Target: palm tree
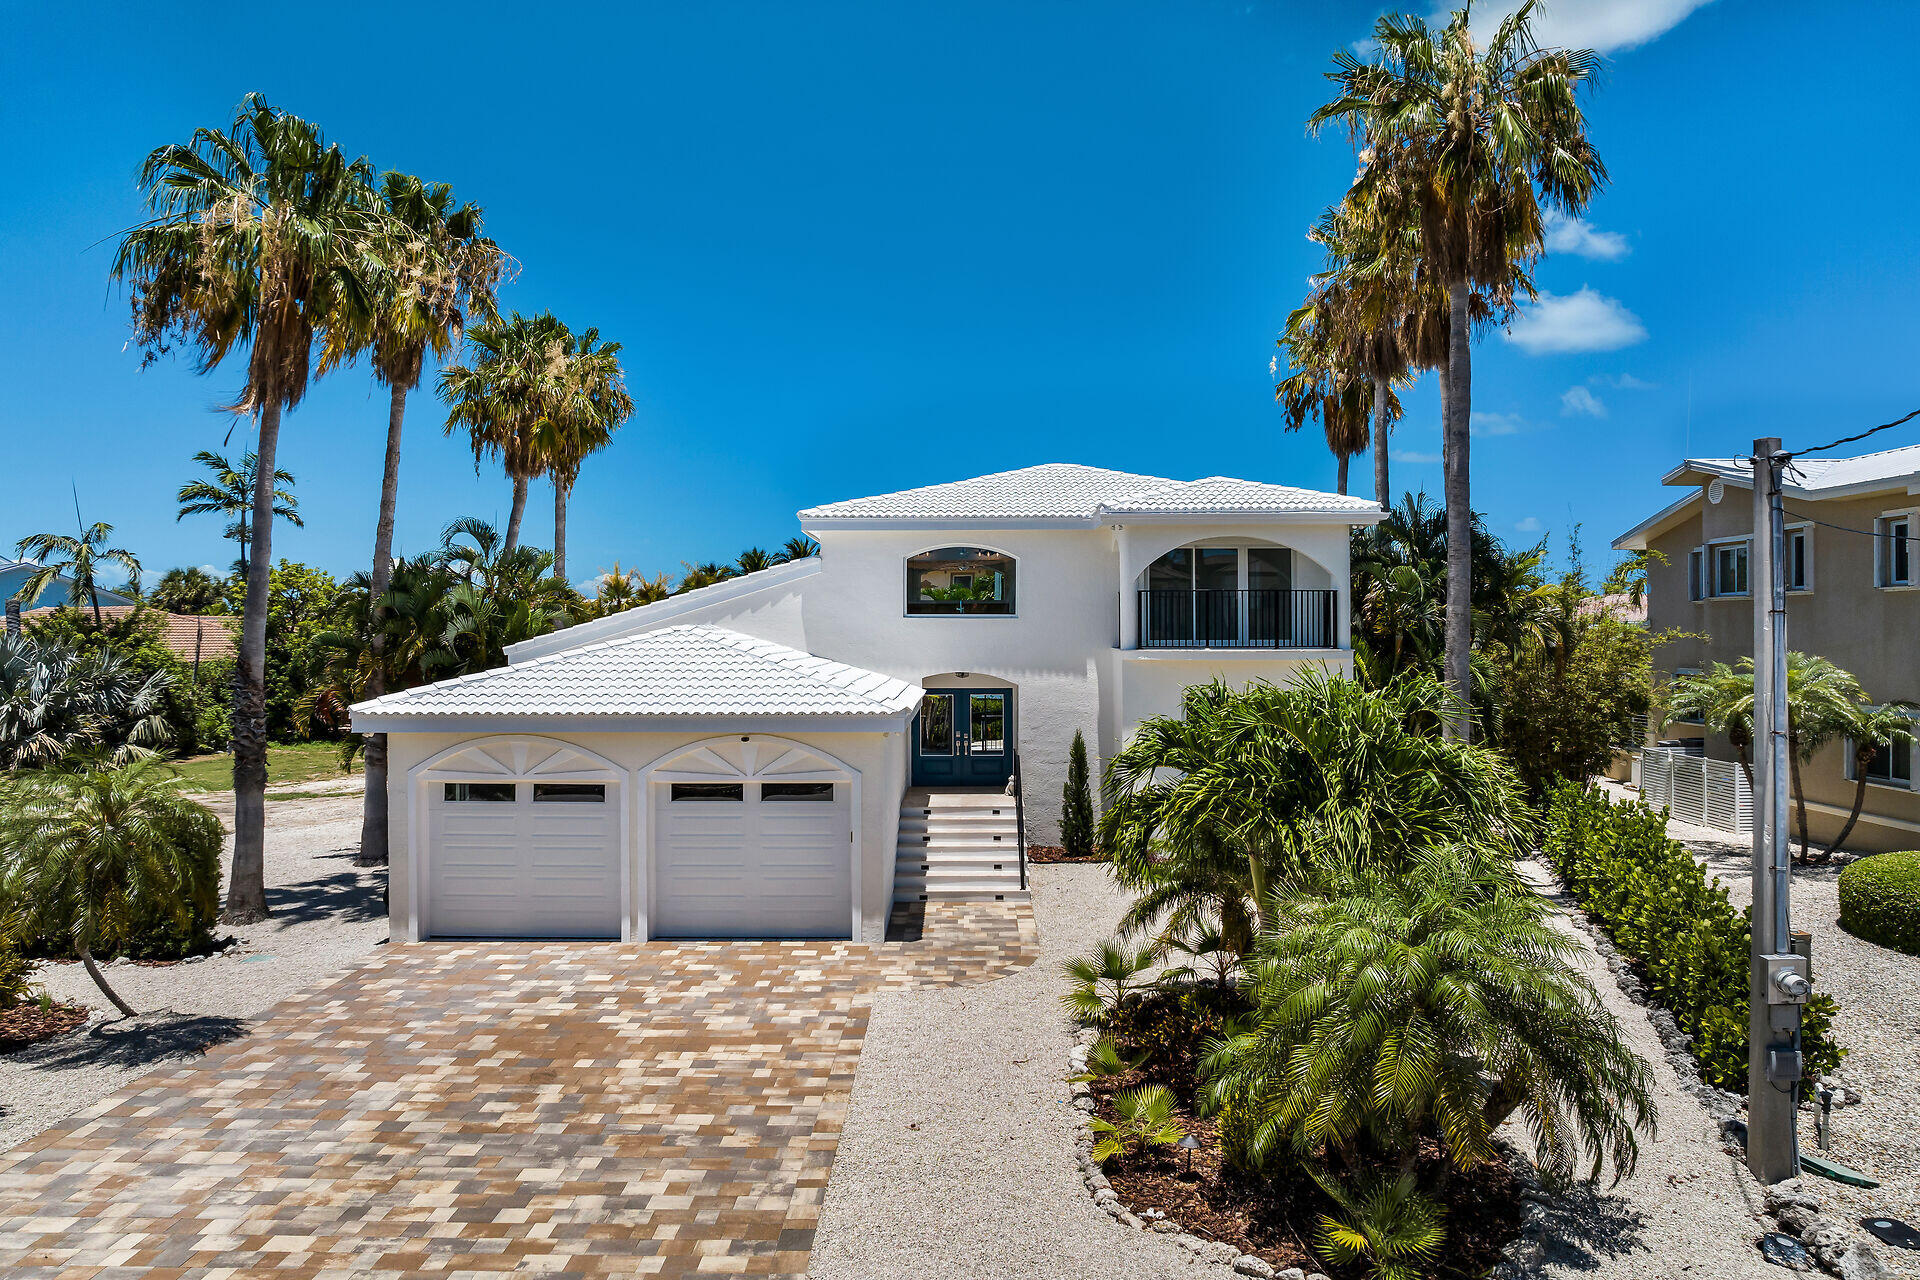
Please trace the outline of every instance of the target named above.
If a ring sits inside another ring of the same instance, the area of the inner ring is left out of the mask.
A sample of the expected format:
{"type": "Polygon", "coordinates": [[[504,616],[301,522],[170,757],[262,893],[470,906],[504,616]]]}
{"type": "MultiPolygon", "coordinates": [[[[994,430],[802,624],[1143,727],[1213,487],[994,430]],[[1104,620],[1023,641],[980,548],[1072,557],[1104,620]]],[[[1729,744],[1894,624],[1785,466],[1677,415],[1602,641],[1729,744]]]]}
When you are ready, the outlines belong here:
{"type": "Polygon", "coordinates": [[[561,367],[555,376],[558,398],[541,426],[537,447],[554,486],[554,575],[566,580],[567,503],[584,459],[611,444],[613,433],[632,415],[633,403],[625,388],[619,359],[620,343],[600,342],[597,328],[575,335],[561,325],[561,367]]]}
{"type": "Polygon", "coordinates": [[[18,773],[0,784],[0,861],[31,926],[56,923],[71,928],[73,947],[96,985],[126,1017],[139,1014],[109,986],[93,957],[93,947],[118,935],[135,912],[164,912],[185,924],[193,861],[218,857],[223,837],[220,821],[210,810],[179,793],[180,780],[157,760],[124,767],[18,773]]]}
{"type": "Polygon", "coordinates": [[[675,588],[674,594],[679,594],[709,586],[739,576],[739,571],[736,567],[715,562],[706,562],[696,565],[682,561],[683,577],[675,588]]]}
{"type": "Polygon", "coordinates": [[[199,567],[175,567],[164,572],[148,596],[149,601],[157,607],[176,614],[203,615],[224,613],[226,608],[224,585],[199,567]]]}
{"type": "Polygon", "coordinates": [[[1219,683],[1187,689],[1180,717],[1150,717],[1108,766],[1100,836],[1118,880],[1176,920],[1211,914],[1231,933],[1243,918],[1258,922],[1280,878],[1311,879],[1338,865],[1403,868],[1423,849],[1466,844],[1511,853],[1533,827],[1518,778],[1498,754],[1434,735],[1448,706],[1448,695],[1430,676],[1404,675],[1375,691],[1346,679],[1309,672],[1285,688],[1260,683],[1238,693],[1219,683]]]}
{"type": "Polygon", "coordinates": [[[1910,703],[1898,703],[1888,706],[1854,708],[1844,728],[1845,737],[1850,740],[1856,784],[1855,796],[1846,822],[1817,860],[1829,862],[1851,833],[1863,808],[1870,767],[1877,754],[1891,751],[1898,745],[1907,745],[1910,751],[1915,737],[1913,716],[1910,703]]]}
{"type": "Polygon", "coordinates": [[[241,346],[247,349],[246,377],[232,410],[256,418],[258,460],[233,715],[235,836],[226,915],[234,923],[261,920],[267,915],[263,861],[266,762],[265,647],[277,446],[282,413],[298,406],[309,386],[315,335],[343,316],[370,309],[369,275],[380,219],[370,197],[372,170],[364,159],[350,160],[311,123],[273,108],[257,93],[244,98],[226,132],[202,127],[186,143],[159,147],[145,160],[139,178],[153,217],[125,233],[111,273],[130,287],[136,339],[151,360],[181,341],[195,350],[201,372],[211,371],[241,346]]]}
{"type": "Polygon", "coordinates": [[[0,635],[0,769],[9,771],[58,765],[82,755],[103,755],[116,764],[144,758],[170,742],[172,735],[165,717],[165,696],[173,686],[172,675],[161,669],[142,677],[123,656],[107,649],[78,648],[28,635],[0,635]]]}
{"type": "Polygon", "coordinates": [[[817,556],[820,550],[818,543],[808,537],[802,535],[788,539],[779,552],[774,552],[773,559],[775,563],[785,563],[817,556]]]}
{"type": "Polygon", "coordinates": [[[1564,1177],[1584,1155],[1592,1178],[1609,1162],[1622,1177],[1636,1165],[1639,1133],[1655,1125],[1650,1072],[1624,1040],[1622,1027],[1575,964],[1579,944],[1552,923],[1549,907],[1496,858],[1451,848],[1418,854],[1411,874],[1344,873],[1317,891],[1277,897],[1242,984],[1253,1006],[1253,1027],[1213,1044],[1203,1067],[1205,1104],[1225,1117],[1224,1145],[1240,1167],[1264,1172],[1285,1156],[1320,1155],[1342,1171],[1366,1168],[1372,1156],[1386,1156],[1408,1172],[1429,1134],[1458,1168],[1494,1158],[1493,1134],[1510,1117],[1520,1114],[1542,1169],[1564,1177]]]}
{"type": "MultiPolygon", "coordinates": [[[[1337,492],[1346,494],[1350,457],[1365,451],[1369,443],[1369,415],[1373,399],[1372,382],[1342,358],[1329,312],[1309,304],[1292,313],[1278,345],[1286,354],[1286,365],[1292,372],[1275,385],[1275,397],[1284,412],[1287,431],[1299,430],[1310,416],[1320,418],[1328,445],[1337,460],[1337,492]]],[[[1277,376],[1281,357],[1275,356],[1273,370],[1277,376]]]]}
{"type": "Polygon", "coordinates": [[[667,598],[673,592],[665,573],[648,580],[636,570],[623,572],[617,560],[613,568],[601,576],[593,601],[594,611],[598,616],[604,616],[667,598]]]}
{"type": "Polygon", "coordinates": [[[25,580],[14,597],[27,604],[36,600],[47,588],[64,576],[68,581],[67,603],[76,608],[90,603],[96,627],[103,624],[95,572],[101,563],[119,564],[132,578],[140,574],[140,562],[129,550],[105,545],[114,528],[111,524],[97,522],[82,529],[78,535],[43,533],[29,535],[17,544],[15,555],[38,562],[40,566],[25,580]]]}
{"type": "Polygon", "coordinates": [[[780,563],[775,556],[761,548],[754,547],[742,552],[737,559],[734,566],[738,573],[747,574],[761,571],[780,563]]]}
{"type": "MultiPolygon", "coordinates": [[[[428,354],[443,360],[457,347],[470,316],[485,321],[496,317],[495,293],[510,265],[506,255],[483,232],[480,206],[457,203],[448,184],[427,184],[412,175],[388,172],[379,189],[385,220],[378,255],[373,309],[355,326],[342,326],[328,356],[336,362],[362,343],[368,349],[376,378],[389,388],[389,412],[381,494],[367,594],[376,603],[385,595],[392,570],[392,548],[403,425],[407,398],[420,382],[428,354]]],[[[382,865],[388,860],[385,734],[372,734],[365,740],[365,782],[359,865],[382,865]]],[[[385,666],[377,652],[388,640],[383,628],[372,627],[365,698],[385,693],[385,666]]]]}
{"type": "Polygon", "coordinates": [[[1541,49],[1532,34],[1533,0],[1526,0],[1481,49],[1470,32],[1470,6],[1455,11],[1439,32],[1417,17],[1383,15],[1374,26],[1378,53],[1370,62],[1345,49],[1335,54],[1336,95],[1310,117],[1310,128],[1344,122],[1362,147],[1363,168],[1354,189],[1363,205],[1382,187],[1403,194],[1418,223],[1423,264],[1448,297],[1448,361],[1443,377],[1446,498],[1450,524],[1446,680],[1460,701],[1448,731],[1468,737],[1472,727],[1465,707],[1471,642],[1469,546],[1472,294],[1489,290],[1499,304],[1510,300],[1516,262],[1531,263],[1541,252],[1544,236],[1543,208],[1578,216],[1607,175],[1587,136],[1578,93],[1598,72],[1599,57],[1590,50],[1541,49]]]}
{"type": "MultiPolygon", "coordinates": [[[[191,481],[181,487],[176,497],[179,507],[175,522],[197,514],[220,514],[230,518],[222,536],[238,543],[237,571],[244,575],[248,561],[252,504],[257,481],[258,457],[252,450],[244,453],[237,468],[223,455],[202,449],[193,460],[211,471],[211,478],[191,481]]],[[[298,512],[298,501],[291,491],[296,479],[289,471],[276,468],[272,477],[271,496],[273,515],[297,527],[304,527],[298,512]]]]}

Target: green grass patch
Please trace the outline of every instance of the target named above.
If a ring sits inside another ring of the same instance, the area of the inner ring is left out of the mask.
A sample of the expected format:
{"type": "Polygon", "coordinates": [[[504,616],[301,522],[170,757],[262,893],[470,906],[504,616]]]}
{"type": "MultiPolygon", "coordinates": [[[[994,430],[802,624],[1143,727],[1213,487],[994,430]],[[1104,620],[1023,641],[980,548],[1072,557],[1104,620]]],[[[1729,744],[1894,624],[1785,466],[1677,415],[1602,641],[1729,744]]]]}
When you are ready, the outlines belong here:
{"type": "MultiPolygon", "coordinates": [[[[268,752],[268,788],[344,778],[351,772],[340,765],[340,744],[329,741],[269,744],[268,752]]],[[[185,790],[215,792],[232,791],[232,756],[227,752],[185,758],[172,763],[183,781],[185,790]]]]}

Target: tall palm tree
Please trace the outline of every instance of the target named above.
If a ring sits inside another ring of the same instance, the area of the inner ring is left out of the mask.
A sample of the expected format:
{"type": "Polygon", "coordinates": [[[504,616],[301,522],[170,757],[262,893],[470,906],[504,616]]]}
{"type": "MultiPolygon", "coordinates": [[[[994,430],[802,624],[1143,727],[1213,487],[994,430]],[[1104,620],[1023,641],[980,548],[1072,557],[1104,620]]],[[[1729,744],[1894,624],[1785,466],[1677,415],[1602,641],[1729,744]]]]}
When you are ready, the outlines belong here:
{"type": "Polygon", "coordinates": [[[1382,16],[1373,31],[1379,52],[1370,62],[1345,49],[1335,54],[1336,95],[1310,117],[1310,127],[1343,122],[1362,145],[1363,168],[1354,188],[1363,202],[1377,185],[1406,191],[1419,222],[1422,259],[1449,299],[1444,416],[1446,499],[1450,523],[1446,679],[1460,701],[1448,730],[1466,737],[1472,730],[1466,699],[1470,678],[1469,548],[1472,294],[1479,288],[1506,302],[1516,262],[1531,263],[1543,249],[1545,208],[1578,216],[1607,175],[1587,136],[1578,94],[1600,68],[1592,50],[1542,49],[1532,33],[1533,0],[1526,0],[1481,49],[1470,32],[1470,5],[1455,11],[1438,32],[1418,17],[1382,16]]]}
{"type": "Polygon", "coordinates": [[[512,503],[503,546],[509,551],[518,546],[530,482],[547,472],[548,464],[542,452],[542,428],[559,398],[567,330],[550,312],[529,317],[516,312],[505,318],[470,327],[465,335],[468,349],[465,360],[441,370],[438,393],[449,406],[445,432],[467,431],[477,467],[486,458],[498,458],[513,485],[512,503]]]}
{"type": "Polygon", "coordinates": [[[371,279],[381,218],[371,198],[372,167],[326,143],[319,128],[251,94],[242,101],[227,131],[201,127],[186,143],[159,147],[146,158],[139,177],[152,217],[124,233],[111,274],[130,288],[136,339],[151,360],[181,342],[193,349],[201,372],[211,371],[241,347],[247,351],[245,381],[231,409],[256,419],[258,456],[234,708],[235,841],[225,916],[234,923],[261,920],[267,915],[263,860],[266,765],[265,646],[277,449],[282,413],[299,405],[311,380],[315,336],[344,316],[371,309],[371,279]]]}
{"type": "Polygon", "coordinates": [[[15,596],[24,603],[31,603],[62,577],[69,579],[67,603],[77,608],[90,603],[96,627],[102,624],[96,577],[98,567],[105,562],[121,566],[132,578],[140,574],[140,562],[129,550],[105,545],[114,526],[98,521],[75,535],[41,533],[29,535],[17,544],[15,555],[39,562],[40,566],[25,580],[15,596]]]}
{"type": "MultiPolygon", "coordinates": [[[[258,455],[249,449],[236,467],[224,456],[205,449],[196,453],[193,460],[210,471],[210,478],[193,480],[182,486],[177,495],[177,522],[191,515],[220,514],[230,518],[222,536],[238,542],[237,572],[246,573],[254,490],[257,482],[258,455]]],[[[296,478],[287,470],[276,468],[272,477],[272,515],[298,527],[304,527],[292,489],[296,478]]]]}
{"type": "MultiPolygon", "coordinates": [[[[1372,384],[1355,366],[1345,363],[1330,313],[1309,303],[1292,313],[1278,345],[1291,372],[1275,385],[1275,397],[1285,416],[1287,431],[1299,430],[1310,416],[1321,419],[1329,449],[1337,459],[1337,492],[1346,494],[1350,457],[1365,451],[1369,443],[1369,413],[1372,406],[1372,384]]],[[[1273,366],[1277,376],[1282,358],[1277,354],[1273,366]]]]}
{"type": "Polygon", "coordinates": [[[611,444],[613,433],[632,415],[633,403],[626,390],[619,361],[620,343],[600,342],[598,330],[590,328],[575,336],[562,324],[558,371],[554,374],[556,401],[542,423],[536,444],[554,488],[554,575],[566,580],[567,503],[585,458],[611,444]]]}
{"type": "MultiPolygon", "coordinates": [[[[458,345],[470,316],[483,321],[497,317],[495,294],[510,265],[506,255],[483,232],[480,206],[457,203],[448,184],[428,184],[411,175],[389,171],[382,180],[379,197],[386,218],[378,251],[373,309],[354,326],[340,326],[327,354],[335,363],[363,344],[369,352],[375,376],[389,389],[389,417],[368,595],[378,609],[390,581],[399,466],[406,401],[421,380],[427,355],[444,360],[458,345]]],[[[382,865],[388,860],[385,734],[372,734],[365,740],[365,779],[359,865],[382,865]]],[[[366,699],[384,694],[386,666],[379,655],[388,638],[384,628],[371,626],[366,699]]]]}

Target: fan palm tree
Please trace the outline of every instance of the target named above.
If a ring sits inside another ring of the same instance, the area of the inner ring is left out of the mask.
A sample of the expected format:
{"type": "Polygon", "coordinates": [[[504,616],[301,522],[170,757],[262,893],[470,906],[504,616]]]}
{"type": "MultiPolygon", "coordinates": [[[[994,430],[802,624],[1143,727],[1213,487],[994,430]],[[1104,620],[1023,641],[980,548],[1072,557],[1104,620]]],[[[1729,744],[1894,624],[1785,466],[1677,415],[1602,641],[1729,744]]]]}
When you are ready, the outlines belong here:
{"type": "Polygon", "coordinates": [[[179,793],[180,780],[160,761],[148,761],[117,768],[24,772],[0,781],[0,863],[28,916],[28,925],[70,922],[73,948],[98,988],[126,1017],[139,1013],[109,985],[93,957],[94,947],[124,932],[127,922],[138,912],[165,912],[185,924],[192,860],[218,856],[224,834],[219,820],[210,810],[179,793]]]}
{"type": "Polygon", "coordinates": [[[567,505],[584,459],[610,445],[613,435],[633,413],[633,403],[624,386],[618,343],[600,341],[597,328],[576,335],[562,326],[558,369],[554,373],[556,400],[540,426],[536,446],[554,486],[554,575],[566,580],[567,505]]]}
{"type": "Polygon", "coordinates": [[[152,359],[180,342],[194,349],[201,372],[211,371],[242,346],[247,352],[245,381],[231,409],[257,420],[257,467],[233,714],[235,835],[226,916],[237,923],[266,917],[263,857],[266,762],[265,646],[277,449],[282,413],[299,405],[311,380],[315,336],[341,317],[368,310],[380,218],[371,198],[372,168],[364,159],[350,160],[309,122],[275,109],[256,93],[243,100],[228,130],[197,129],[188,142],[159,147],[143,163],[140,180],[153,217],[124,233],[111,274],[130,288],[136,340],[152,359]]]}
{"type": "Polygon", "coordinates": [[[68,580],[67,603],[76,608],[90,604],[96,626],[103,624],[96,577],[100,564],[116,564],[134,578],[140,573],[140,561],[128,550],[106,545],[114,526],[99,521],[73,535],[42,533],[30,535],[18,542],[15,555],[38,562],[39,566],[22,584],[14,598],[29,604],[63,576],[68,580]]]}
{"type": "MultiPolygon", "coordinates": [[[[333,364],[365,347],[377,379],[389,388],[389,411],[380,501],[367,594],[376,603],[384,597],[392,570],[392,544],[406,399],[420,382],[428,354],[443,360],[457,347],[469,319],[490,320],[496,317],[495,293],[510,265],[506,255],[483,232],[480,206],[457,202],[448,184],[427,184],[412,175],[389,171],[383,178],[378,196],[385,216],[377,257],[372,309],[351,326],[339,326],[329,344],[328,359],[333,364]]],[[[365,781],[359,865],[382,865],[388,860],[385,735],[376,733],[365,740],[365,781]]],[[[384,628],[373,626],[364,698],[384,694],[386,665],[377,652],[388,641],[384,628]]]]}
{"type": "MultiPolygon", "coordinates": [[[[1373,384],[1341,352],[1333,314],[1310,303],[1290,314],[1286,329],[1278,342],[1290,373],[1275,385],[1275,397],[1285,416],[1287,431],[1299,430],[1310,416],[1320,418],[1328,445],[1337,462],[1337,492],[1346,494],[1350,458],[1366,450],[1370,440],[1369,415],[1373,405],[1373,384]]],[[[1281,357],[1276,355],[1272,369],[1278,377],[1281,357]]],[[[1398,402],[1388,390],[1391,406],[1397,410],[1398,402]]]]}
{"type": "Polygon", "coordinates": [[[1253,1006],[1252,1028],[1212,1043],[1203,1067],[1206,1107],[1227,1114],[1223,1140],[1231,1160],[1258,1172],[1283,1158],[1322,1153],[1342,1170],[1359,1169],[1384,1156],[1409,1173],[1423,1138],[1431,1134],[1458,1168],[1493,1158],[1492,1134],[1511,1116],[1522,1115],[1541,1168],[1564,1177],[1584,1154],[1591,1179],[1611,1162],[1617,1177],[1632,1172],[1641,1134],[1656,1121],[1650,1072],[1626,1043],[1621,1026],[1574,963],[1579,945],[1551,921],[1548,906],[1502,860],[1454,848],[1421,852],[1410,875],[1344,874],[1310,892],[1278,895],[1243,984],[1253,1006]]]}
{"type": "MultiPolygon", "coordinates": [[[[195,454],[193,460],[209,470],[211,478],[192,480],[179,489],[176,500],[179,504],[176,521],[198,514],[221,514],[229,519],[222,536],[238,543],[237,573],[246,573],[254,491],[257,483],[258,457],[253,451],[245,451],[237,468],[223,455],[204,450],[195,454]]],[[[273,515],[297,527],[304,527],[298,512],[298,501],[292,491],[296,478],[283,468],[274,470],[271,497],[273,515]]]]}
{"type": "Polygon", "coordinates": [[[165,696],[174,684],[171,674],[159,669],[143,677],[122,656],[107,649],[77,648],[28,635],[0,635],[0,770],[20,770],[57,765],[81,755],[102,755],[115,764],[145,758],[172,739],[165,715],[165,696]]]}
{"type": "Polygon", "coordinates": [[[1344,122],[1362,148],[1363,167],[1354,189],[1363,204],[1383,186],[1404,194],[1418,222],[1422,261],[1448,297],[1448,355],[1444,412],[1446,498],[1450,524],[1446,678],[1461,704],[1448,730],[1467,737],[1472,727],[1465,709],[1471,640],[1469,547],[1472,294],[1491,290],[1497,303],[1510,301],[1515,262],[1531,263],[1543,249],[1545,208],[1576,217],[1607,178],[1604,165],[1588,138],[1578,96],[1600,68],[1592,50],[1542,49],[1532,35],[1533,0],[1525,0],[1481,48],[1470,31],[1470,6],[1456,10],[1438,31],[1417,17],[1383,15],[1373,30],[1379,52],[1370,62],[1345,49],[1335,54],[1335,96],[1310,116],[1310,128],[1344,122]]]}

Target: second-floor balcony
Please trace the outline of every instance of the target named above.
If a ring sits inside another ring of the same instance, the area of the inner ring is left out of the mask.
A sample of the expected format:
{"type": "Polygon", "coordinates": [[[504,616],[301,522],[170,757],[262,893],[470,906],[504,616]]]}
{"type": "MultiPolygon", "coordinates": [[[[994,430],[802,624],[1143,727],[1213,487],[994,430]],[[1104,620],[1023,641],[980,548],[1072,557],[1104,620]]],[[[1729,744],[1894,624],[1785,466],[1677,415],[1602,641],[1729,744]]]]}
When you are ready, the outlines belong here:
{"type": "Polygon", "coordinates": [[[1137,591],[1138,646],[1143,649],[1196,648],[1221,649],[1328,649],[1337,647],[1338,592],[1333,589],[1151,589],[1137,591]]]}

